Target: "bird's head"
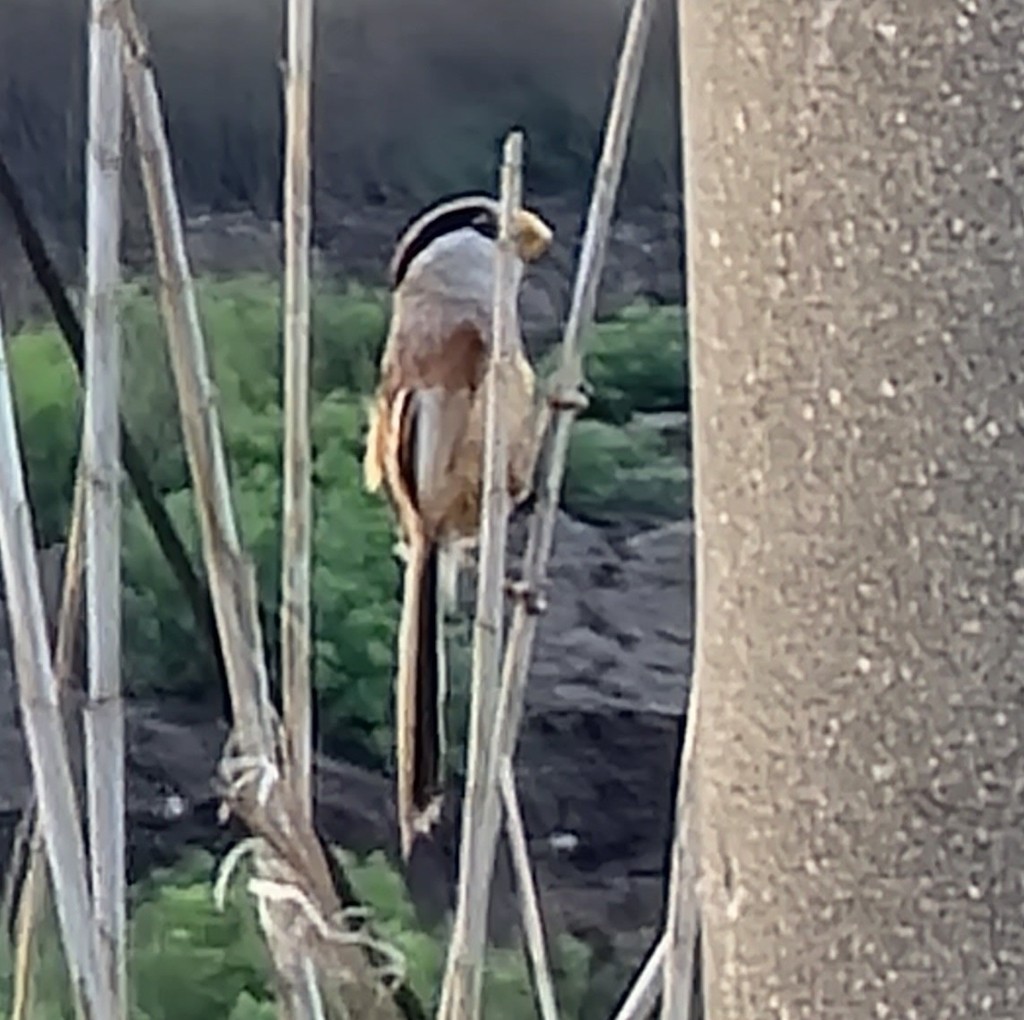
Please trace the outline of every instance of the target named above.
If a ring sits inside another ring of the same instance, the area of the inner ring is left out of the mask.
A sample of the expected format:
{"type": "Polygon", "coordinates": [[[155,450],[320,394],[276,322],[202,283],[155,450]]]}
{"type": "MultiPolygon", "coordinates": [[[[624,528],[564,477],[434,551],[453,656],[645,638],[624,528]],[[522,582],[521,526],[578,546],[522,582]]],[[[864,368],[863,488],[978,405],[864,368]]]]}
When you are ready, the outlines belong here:
{"type": "Polygon", "coordinates": [[[540,215],[528,209],[522,208],[516,211],[513,232],[519,256],[524,262],[532,262],[543,256],[549,249],[553,239],[553,229],[540,215]]]}
{"type": "MultiPolygon", "coordinates": [[[[500,223],[500,204],[489,195],[473,194],[440,201],[419,214],[404,231],[397,244],[390,265],[390,280],[393,290],[401,283],[413,259],[439,238],[459,230],[471,229],[492,240],[498,238],[500,223]]],[[[539,214],[529,209],[522,208],[516,211],[512,230],[518,256],[525,262],[532,262],[543,256],[550,246],[553,238],[553,229],[539,214]]]]}

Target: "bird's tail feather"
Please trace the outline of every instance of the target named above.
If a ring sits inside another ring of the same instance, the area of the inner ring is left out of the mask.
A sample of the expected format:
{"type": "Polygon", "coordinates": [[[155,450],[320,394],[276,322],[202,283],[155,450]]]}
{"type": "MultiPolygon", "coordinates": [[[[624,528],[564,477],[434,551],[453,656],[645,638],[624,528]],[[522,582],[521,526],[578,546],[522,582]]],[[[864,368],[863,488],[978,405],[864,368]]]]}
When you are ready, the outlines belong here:
{"type": "Polygon", "coordinates": [[[444,708],[446,696],[446,684],[442,610],[439,581],[440,551],[436,544],[417,539],[410,544],[406,562],[400,630],[396,695],[398,786],[398,817],[403,858],[408,859],[417,836],[429,834],[441,813],[445,745],[444,708]]]}

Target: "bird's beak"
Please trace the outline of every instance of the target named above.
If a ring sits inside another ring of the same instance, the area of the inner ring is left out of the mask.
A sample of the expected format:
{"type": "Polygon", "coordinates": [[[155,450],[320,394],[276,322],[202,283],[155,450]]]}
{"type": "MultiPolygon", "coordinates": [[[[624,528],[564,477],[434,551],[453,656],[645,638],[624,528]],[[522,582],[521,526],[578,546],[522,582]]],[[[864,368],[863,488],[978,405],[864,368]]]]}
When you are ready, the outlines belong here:
{"type": "Polygon", "coordinates": [[[553,229],[537,214],[527,209],[521,209],[516,212],[514,232],[518,255],[525,262],[530,262],[540,258],[549,248],[553,239],[553,229]]]}

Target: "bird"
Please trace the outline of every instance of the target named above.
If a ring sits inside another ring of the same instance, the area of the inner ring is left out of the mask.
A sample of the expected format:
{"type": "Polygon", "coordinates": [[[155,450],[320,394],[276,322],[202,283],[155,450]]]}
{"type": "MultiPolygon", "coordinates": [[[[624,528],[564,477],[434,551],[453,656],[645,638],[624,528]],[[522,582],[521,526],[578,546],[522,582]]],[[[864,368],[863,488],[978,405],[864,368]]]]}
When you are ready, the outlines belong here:
{"type": "MultiPolygon", "coordinates": [[[[401,852],[407,862],[418,838],[430,835],[440,816],[443,800],[447,683],[444,644],[444,609],[453,599],[459,561],[478,538],[483,464],[485,393],[491,362],[495,264],[500,215],[499,202],[484,193],[439,200],[416,217],[400,236],[390,262],[391,313],[370,410],[363,466],[365,488],[372,493],[383,489],[394,514],[404,566],[395,671],[396,795],[401,852]]],[[[508,490],[514,507],[529,496],[538,447],[535,374],[515,321],[509,375],[500,380],[498,409],[508,441],[508,490]]],[[[518,208],[512,220],[517,297],[526,264],[537,260],[551,247],[554,229],[534,210],[518,208]]]]}

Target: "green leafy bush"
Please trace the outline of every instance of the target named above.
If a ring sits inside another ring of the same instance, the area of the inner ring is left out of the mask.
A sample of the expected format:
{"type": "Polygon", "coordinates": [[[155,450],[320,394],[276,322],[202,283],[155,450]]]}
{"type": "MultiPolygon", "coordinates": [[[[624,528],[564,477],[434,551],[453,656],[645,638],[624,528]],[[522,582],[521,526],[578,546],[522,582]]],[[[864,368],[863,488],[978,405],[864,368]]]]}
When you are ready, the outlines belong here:
{"type": "Polygon", "coordinates": [[[71,496],[80,443],[81,399],[76,370],[55,327],[48,327],[19,334],[11,343],[8,356],[13,380],[15,410],[28,486],[30,490],[38,542],[47,544],[64,539],[69,521],[71,496]]]}
{"type": "Polygon", "coordinates": [[[255,999],[249,992],[243,991],[237,1000],[227,1020],[278,1020],[278,1009],[273,1001],[263,1001],[255,999]]]}
{"type": "MultiPolygon", "coordinates": [[[[315,404],[311,425],[314,450],[314,555],[312,576],[315,634],[315,675],[320,701],[319,726],[329,743],[357,744],[375,760],[383,760],[390,751],[390,689],[397,610],[398,572],[392,553],[393,529],[386,505],[363,489],[360,460],[364,412],[359,398],[336,391],[315,404]]],[[[280,584],[280,418],[269,409],[259,414],[243,405],[226,407],[225,431],[229,438],[234,501],[242,540],[254,559],[261,594],[269,606],[276,606],[280,584]]],[[[126,606],[126,621],[139,620],[140,632],[130,646],[144,657],[138,668],[162,691],[202,683],[166,646],[172,642],[187,655],[189,646],[182,631],[192,627],[190,613],[143,525],[143,532],[133,531],[126,558],[130,605],[139,604],[138,615],[126,606]],[[157,614],[158,600],[166,606],[157,614]]],[[[198,552],[189,490],[183,488],[167,497],[167,505],[198,552]]]]}
{"type": "Polygon", "coordinates": [[[389,311],[388,298],[382,293],[352,283],[343,289],[335,290],[321,288],[313,297],[312,332],[315,341],[311,371],[312,386],[317,394],[324,395],[339,389],[359,393],[369,393],[376,382],[378,357],[386,334],[389,311]]]}
{"type": "Polygon", "coordinates": [[[326,731],[355,737],[381,757],[389,754],[391,681],[398,616],[398,568],[392,553],[394,538],[392,522],[382,500],[363,489],[360,458],[363,414],[359,399],[337,393],[324,399],[314,413],[312,427],[315,447],[316,507],[313,590],[316,634],[316,681],[321,700],[321,722],[326,731]]]}
{"type": "MultiPolygon", "coordinates": [[[[681,309],[638,303],[595,325],[585,344],[585,375],[591,387],[590,406],[575,426],[571,437],[563,497],[568,512],[601,523],[624,522],[644,524],[680,517],[688,511],[691,499],[687,419],[689,403],[685,316],[681,309]]],[[[546,361],[546,371],[553,370],[559,352],[553,351],[546,361]]]]}
{"type": "MultiPolygon", "coordinates": [[[[437,1008],[444,968],[448,929],[426,930],[420,925],[403,881],[381,852],[375,851],[363,859],[343,850],[335,850],[358,895],[371,909],[371,922],[379,933],[404,956],[408,983],[431,1013],[437,1008]]],[[[505,1020],[534,1020],[536,1009],[528,967],[523,950],[518,947],[491,947],[485,964],[483,1016],[501,1016],[505,1020]]],[[[561,1015],[569,1020],[581,1017],[590,974],[590,951],[584,942],[563,933],[551,946],[551,963],[561,1015]]]]}
{"type": "MultiPolygon", "coordinates": [[[[208,852],[196,850],[185,855],[174,867],[155,870],[129,892],[129,971],[133,1020],[270,1020],[274,1013],[270,963],[252,898],[245,886],[251,868],[244,860],[228,888],[223,912],[213,901],[212,884],[217,862],[208,852]]],[[[429,1012],[436,1008],[444,966],[448,932],[446,928],[426,929],[419,922],[400,875],[379,851],[363,858],[335,849],[368,912],[372,932],[402,954],[408,983],[429,1012]]],[[[527,966],[520,946],[491,948],[485,969],[485,1015],[511,1020],[532,1020],[536,1014],[527,966]]],[[[71,1020],[73,1013],[52,903],[39,932],[35,965],[37,997],[33,1016],[45,1020],[71,1020]]],[[[591,952],[583,941],[564,935],[551,945],[551,959],[561,1015],[568,1020],[583,1018],[591,970],[591,952]]],[[[10,947],[5,939],[0,957],[0,1010],[8,1011],[11,993],[10,947]]]]}
{"type": "Polygon", "coordinates": [[[690,497],[690,475],[681,452],[665,441],[661,431],[635,419],[622,428],[594,419],[584,419],[576,423],[570,443],[563,497],[566,510],[582,518],[605,523],[626,520],[636,523],[650,523],[669,518],[679,518],[686,512],[690,497]]]}
{"type": "MultiPolygon", "coordinates": [[[[122,524],[123,551],[122,594],[123,644],[125,660],[125,683],[132,694],[177,694],[188,696],[208,691],[209,678],[203,675],[204,663],[197,653],[196,627],[192,613],[137,502],[129,499],[124,508],[122,524]]],[[[196,562],[199,542],[190,489],[180,489],[165,496],[164,505],[196,562]]]]}
{"type": "Polygon", "coordinates": [[[688,410],[689,404],[685,317],[682,309],[671,307],[655,307],[638,302],[595,326],[586,342],[585,374],[593,389],[588,415],[610,423],[625,424],[635,413],[679,410],[688,410]]]}
{"type": "Polygon", "coordinates": [[[196,853],[185,858],[176,868],[157,870],[135,891],[131,920],[130,980],[136,1007],[136,1020],[218,1020],[237,1015],[255,1019],[268,1001],[268,957],[251,899],[240,881],[229,888],[224,912],[215,905],[211,890],[214,862],[207,853],[196,853]]]}

